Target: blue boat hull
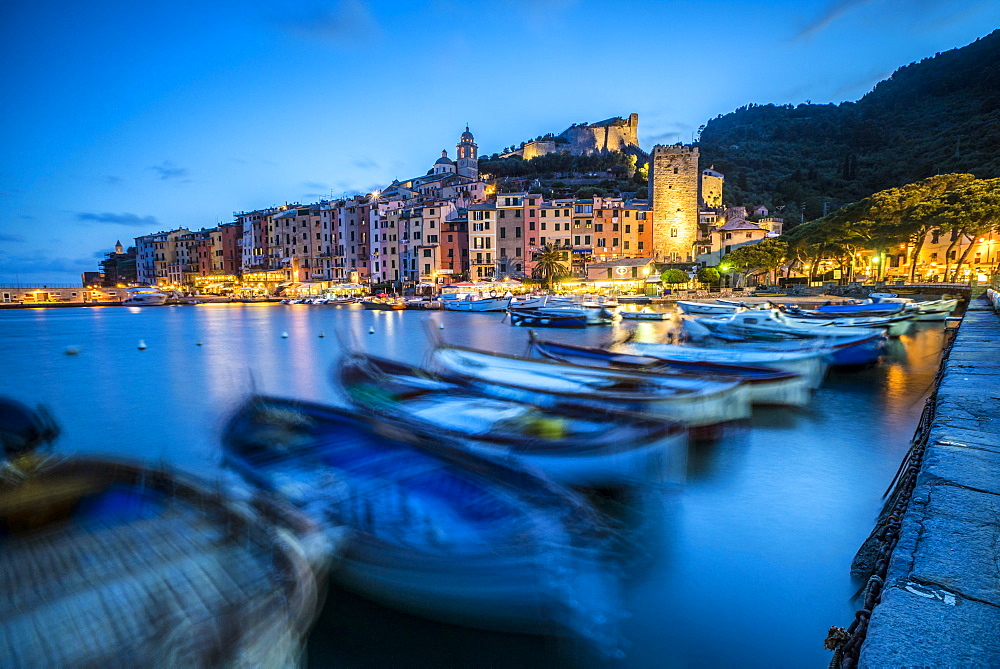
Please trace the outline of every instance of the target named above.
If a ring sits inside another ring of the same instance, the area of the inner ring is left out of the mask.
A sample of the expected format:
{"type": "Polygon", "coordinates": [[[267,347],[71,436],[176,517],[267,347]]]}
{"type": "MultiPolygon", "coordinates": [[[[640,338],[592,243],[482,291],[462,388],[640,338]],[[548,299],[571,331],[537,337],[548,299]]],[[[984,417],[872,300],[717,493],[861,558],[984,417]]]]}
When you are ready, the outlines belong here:
{"type": "Polygon", "coordinates": [[[554,314],[550,312],[529,310],[512,310],[508,310],[512,325],[517,326],[564,328],[585,328],[587,324],[586,314],[572,315],[554,314]]]}

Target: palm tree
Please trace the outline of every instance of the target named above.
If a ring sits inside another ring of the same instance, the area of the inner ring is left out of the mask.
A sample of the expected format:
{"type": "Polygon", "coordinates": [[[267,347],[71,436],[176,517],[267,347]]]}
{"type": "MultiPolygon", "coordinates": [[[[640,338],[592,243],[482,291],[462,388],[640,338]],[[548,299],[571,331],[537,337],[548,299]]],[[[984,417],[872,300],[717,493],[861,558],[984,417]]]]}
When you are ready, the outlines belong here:
{"type": "Polygon", "coordinates": [[[563,251],[558,250],[553,244],[546,244],[538,253],[535,259],[535,265],[533,271],[533,277],[542,279],[546,288],[551,289],[554,277],[560,274],[566,274],[566,265],[562,262],[563,251]]]}

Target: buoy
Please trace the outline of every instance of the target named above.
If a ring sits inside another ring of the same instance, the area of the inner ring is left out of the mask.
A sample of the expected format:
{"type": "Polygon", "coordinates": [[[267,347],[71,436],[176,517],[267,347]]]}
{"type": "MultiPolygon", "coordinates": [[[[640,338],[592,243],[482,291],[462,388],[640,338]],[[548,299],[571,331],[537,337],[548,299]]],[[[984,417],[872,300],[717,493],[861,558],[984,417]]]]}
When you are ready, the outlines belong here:
{"type": "Polygon", "coordinates": [[[282,332],[281,337],[284,338],[288,338],[288,336],[289,336],[287,332],[282,332]]]}
{"type": "Polygon", "coordinates": [[[373,326],[369,328],[369,334],[374,334],[375,330],[373,326]]]}
{"type": "Polygon", "coordinates": [[[202,347],[202,341],[201,343],[200,341],[195,344],[200,347],[201,345],[202,347]]]}
{"type": "Polygon", "coordinates": [[[77,355],[80,351],[79,347],[73,346],[68,346],[64,351],[66,355],[77,355]]]}
{"type": "Polygon", "coordinates": [[[320,338],[324,338],[325,336],[326,335],[322,332],[320,332],[319,337],[320,338]]]}
{"type": "Polygon", "coordinates": [[[145,344],[144,340],[140,340],[138,346],[138,350],[145,350],[147,347],[146,342],[145,344]]]}
{"type": "Polygon", "coordinates": [[[439,323],[439,329],[443,330],[444,329],[444,325],[443,322],[441,323],[439,323]]]}

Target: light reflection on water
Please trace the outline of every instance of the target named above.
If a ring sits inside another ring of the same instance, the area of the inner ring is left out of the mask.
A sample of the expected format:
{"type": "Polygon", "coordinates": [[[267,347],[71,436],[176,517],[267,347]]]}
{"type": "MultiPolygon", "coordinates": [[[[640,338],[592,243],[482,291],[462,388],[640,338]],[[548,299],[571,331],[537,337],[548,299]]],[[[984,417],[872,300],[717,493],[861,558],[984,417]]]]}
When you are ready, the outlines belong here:
{"type": "MultiPolygon", "coordinates": [[[[848,599],[857,587],[847,576],[853,553],[869,531],[883,492],[908,444],[937,365],[942,338],[940,324],[926,324],[890,347],[887,359],[874,369],[832,374],[809,407],[800,410],[758,409],[749,425],[731,431],[719,442],[695,444],[689,454],[685,487],[646,493],[625,530],[631,544],[626,604],[632,615],[624,627],[631,646],[621,666],[655,667],[755,666],[768,667],[820,666],[830,658],[821,645],[829,625],[850,623],[855,608],[848,599]]],[[[433,337],[468,346],[520,354],[527,349],[527,330],[509,327],[502,314],[364,311],[358,307],[251,304],[186,307],[11,310],[0,313],[0,363],[4,392],[28,403],[47,403],[63,427],[61,450],[123,454],[170,462],[205,476],[214,473],[220,455],[216,439],[226,413],[252,389],[277,395],[340,403],[328,374],[346,344],[359,345],[379,355],[419,363],[425,359],[433,337]],[[67,346],[80,346],[80,355],[65,356],[67,346]]],[[[521,665],[572,663],[573,653],[555,642],[455,629],[403,616],[334,590],[312,637],[309,663],[319,666],[335,659],[351,665],[521,665]]],[[[625,322],[613,326],[544,333],[556,340],[600,346],[633,330],[641,340],[655,340],[669,330],[671,322],[625,322]]]]}

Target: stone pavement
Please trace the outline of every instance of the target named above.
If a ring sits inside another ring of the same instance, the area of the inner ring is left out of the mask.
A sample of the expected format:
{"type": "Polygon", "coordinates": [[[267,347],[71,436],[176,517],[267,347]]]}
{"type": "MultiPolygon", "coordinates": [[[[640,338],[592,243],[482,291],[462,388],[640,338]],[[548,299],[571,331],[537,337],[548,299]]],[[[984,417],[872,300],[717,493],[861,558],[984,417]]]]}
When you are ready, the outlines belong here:
{"type": "Polygon", "coordinates": [[[1000,318],[983,300],[975,299],[969,307],[959,329],[936,396],[936,412],[913,497],[903,520],[899,541],[892,555],[881,603],[875,607],[860,658],[861,667],[1000,667],[1000,318]]]}

